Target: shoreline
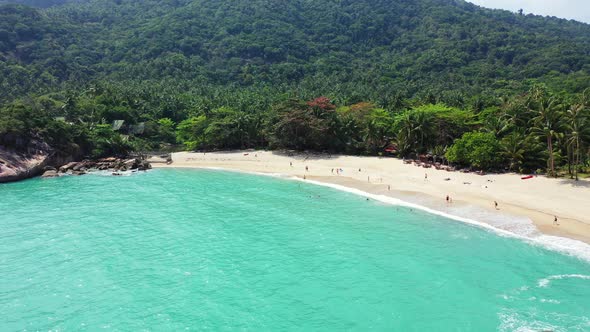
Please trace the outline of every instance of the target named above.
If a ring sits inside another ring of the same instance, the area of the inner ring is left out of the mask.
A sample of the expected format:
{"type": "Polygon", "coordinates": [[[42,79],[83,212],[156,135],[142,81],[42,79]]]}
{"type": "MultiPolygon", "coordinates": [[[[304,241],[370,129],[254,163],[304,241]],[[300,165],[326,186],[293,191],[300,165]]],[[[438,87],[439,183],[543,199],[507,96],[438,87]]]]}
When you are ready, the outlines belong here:
{"type": "Polygon", "coordinates": [[[542,236],[566,238],[590,244],[590,204],[583,204],[590,201],[590,181],[568,184],[566,180],[540,177],[525,181],[516,174],[494,174],[481,176],[476,174],[440,171],[433,169],[425,169],[403,163],[400,159],[391,158],[344,156],[338,155],[330,156],[301,154],[285,155],[277,151],[243,151],[198,153],[182,152],[172,154],[173,163],[169,165],[153,163],[154,168],[206,168],[272,175],[280,174],[323,184],[339,186],[356,190],[372,195],[378,195],[395,199],[448,215],[482,222],[493,228],[531,239],[542,236]],[[550,191],[550,197],[538,200],[539,192],[550,191]],[[453,200],[452,204],[445,204],[445,195],[450,195],[453,200]],[[553,225],[553,215],[558,215],[560,226],[553,225]],[[499,210],[494,209],[493,201],[499,202],[499,210]],[[331,173],[336,168],[344,171],[331,173]],[[536,204],[526,204],[528,199],[536,204]],[[509,198],[503,200],[497,197],[509,198]]]}

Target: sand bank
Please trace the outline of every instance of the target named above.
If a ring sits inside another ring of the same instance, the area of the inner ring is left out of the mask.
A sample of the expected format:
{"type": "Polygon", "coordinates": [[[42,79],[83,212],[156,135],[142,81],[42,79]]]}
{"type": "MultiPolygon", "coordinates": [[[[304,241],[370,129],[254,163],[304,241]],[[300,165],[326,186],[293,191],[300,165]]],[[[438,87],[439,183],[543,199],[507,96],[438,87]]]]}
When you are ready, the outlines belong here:
{"type": "Polygon", "coordinates": [[[521,176],[516,174],[503,174],[481,175],[430,169],[405,164],[400,159],[388,158],[329,155],[288,154],[269,151],[237,151],[233,152],[200,153],[184,152],[172,154],[172,165],[154,164],[154,167],[211,167],[250,172],[277,173],[358,189],[368,193],[389,196],[425,206],[435,210],[488,223],[494,227],[529,236],[539,232],[545,234],[579,240],[590,244],[590,181],[573,181],[562,179],[551,179],[540,176],[527,180],[521,180],[521,176]],[[559,226],[553,224],[554,216],[558,216],[559,226]],[[447,194],[453,199],[451,204],[446,203],[447,194]],[[494,205],[494,201],[498,202],[498,210],[494,205]]]}

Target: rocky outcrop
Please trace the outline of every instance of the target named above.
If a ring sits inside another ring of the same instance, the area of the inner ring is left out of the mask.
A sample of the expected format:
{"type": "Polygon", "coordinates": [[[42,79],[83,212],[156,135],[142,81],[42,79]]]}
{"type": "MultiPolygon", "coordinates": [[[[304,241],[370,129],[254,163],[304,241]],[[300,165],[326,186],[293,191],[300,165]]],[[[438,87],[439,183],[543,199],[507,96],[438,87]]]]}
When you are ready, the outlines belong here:
{"type": "Polygon", "coordinates": [[[112,157],[110,158],[105,158],[97,160],[85,160],[78,162],[71,162],[58,168],[60,174],[82,175],[88,172],[99,170],[102,171],[106,170],[111,171],[114,173],[118,173],[122,171],[136,170],[141,171],[151,169],[151,164],[145,160],[137,158],[127,159],[121,159],[112,157]]]}
{"type": "Polygon", "coordinates": [[[57,171],[55,170],[46,170],[42,175],[43,178],[58,177],[59,175],[57,171]]]}
{"type": "Polygon", "coordinates": [[[50,160],[50,154],[40,151],[37,153],[29,155],[18,153],[0,147],[0,183],[17,181],[36,176],[42,173],[44,169],[48,164],[50,160]]]}
{"type": "Polygon", "coordinates": [[[103,170],[111,171],[115,174],[121,174],[118,172],[133,170],[146,170],[151,169],[150,163],[145,160],[137,158],[123,159],[113,157],[96,160],[71,161],[74,157],[55,157],[50,152],[38,151],[33,154],[25,154],[6,149],[0,146],[0,183],[17,181],[41,175],[44,178],[56,177],[64,174],[75,175],[83,175],[90,171],[103,170]]]}
{"type": "Polygon", "coordinates": [[[77,162],[70,162],[65,165],[64,165],[59,168],[59,172],[64,173],[71,169],[79,163],[77,162]]]}
{"type": "Polygon", "coordinates": [[[167,154],[154,155],[150,155],[147,157],[147,161],[151,164],[155,164],[159,163],[166,164],[172,164],[173,161],[170,153],[167,154]]]}

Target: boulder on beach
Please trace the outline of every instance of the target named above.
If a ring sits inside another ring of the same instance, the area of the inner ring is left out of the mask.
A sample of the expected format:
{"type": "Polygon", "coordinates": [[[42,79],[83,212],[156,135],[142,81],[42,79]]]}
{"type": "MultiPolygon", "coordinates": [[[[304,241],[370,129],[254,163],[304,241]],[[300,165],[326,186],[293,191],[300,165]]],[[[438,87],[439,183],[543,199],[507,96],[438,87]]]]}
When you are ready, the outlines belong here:
{"type": "Polygon", "coordinates": [[[50,156],[48,153],[41,153],[30,155],[9,150],[0,146],[0,183],[23,180],[38,175],[42,173],[49,160],[50,156]]]}
{"type": "Polygon", "coordinates": [[[43,179],[44,178],[58,177],[59,175],[57,171],[55,170],[46,170],[42,175],[43,179]]]}
{"type": "Polygon", "coordinates": [[[86,161],[82,161],[84,162],[80,162],[76,164],[76,165],[71,168],[72,171],[79,171],[84,168],[86,168],[86,161]]]}
{"type": "Polygon", "coordinates": [[[76,166],[79,163],[77,162],[70,162],[65,165],[61,166],[59,169],[60,172],[64,173],[76,166]]]}
{"type": "Polygon", "coordinates": [[[137,165],[138,161],[137,159],[129,159],[123,162],[123,163],[127,169],[132,169],[136,168],[135,166],[137,165]]]}
{"type": "Polygon", "coordinates": [[[86,174],[90,170],[112,170],[116,173],[129,170],[146,170],[151,169],[151,164],[146,160],[138,158],[121,159],[114,157],[103,158],[99,160],[91,160],[75,161],[69,162],[74,156],[59,157],[57,158],[53,157],[48,153],[29,155],[5,149],[0,145],[0,183],[22,180],[28,178],[40,175],[45,178],[56,177],[62,174],[69,174],[77,176],[86,174]]]}
{"type": "Polygon", "coordinates": [[[138,168],[138,169],[143,171],[147,170],[152,169],[152,164],[145,160],[141,162],[138,168]]]}

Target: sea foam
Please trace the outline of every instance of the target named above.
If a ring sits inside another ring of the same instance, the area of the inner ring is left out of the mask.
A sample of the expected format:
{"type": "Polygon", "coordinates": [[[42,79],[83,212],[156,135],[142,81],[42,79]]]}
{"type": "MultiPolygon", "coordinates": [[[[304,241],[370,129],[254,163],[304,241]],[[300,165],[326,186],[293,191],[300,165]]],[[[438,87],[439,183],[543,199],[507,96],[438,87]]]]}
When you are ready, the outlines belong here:
{"type": "Polygon", "coordinates": [[[539,280],[537,285],[541,288],[545,288],[549,286],[552,280],[571,279],[577,279],[590,280],[590,276],[588,275],[574,274],[564,274],[562,275],[555,275],[544,278],[539,280]]]}
{"type": "Polygon", "coordinates": [[[572,239],[541,234],[534,226],[530,220],[523,218],[504,216],[520,227],[511,226],[509,230],[497,227],[489,223],[449,213],[399,199],[387,196],[368,193],[361,190],[340,185],[311,180],[305,180],[295,177],[290,177],[292,179],[321,186],[328,187],[373,199],[380,202],[420,210],[482,228],[494,232],[500,236],[513,237],[523,240],[533,245],[538,245],[548,249],[579,258],[584,260],[590,262],[590,245],[580,241],[572,239]]]}
{"type": "Polygon", "coordinates": [[[269,173],[246,171],[216,167],[195,167],[197,168],[260,175],[299,181],[342,191],[369,198],[383,203],[415,209],[482,228],[495,233],[500,236],[517,238],[526,242],[532,245],[536,245],[590,262],[590,245],[578,240],[561,237],[546,235],[538,231],[530,219],[508,215],[494,216],[494,223],[489,222],[489,213],[483,209],[465,208],[462,209],[469,209],[470,215],[480,216],[482,220],[478,220],[462,215],[467,211],[460,211],[460,209],[454,209],[452,213],[442,211],[419,204],[388,196],[369,193],[355,188],[352,188],[337,184],[329,183],[313,180],[307,180],[294,176],[281,173],[269,173]]]}

